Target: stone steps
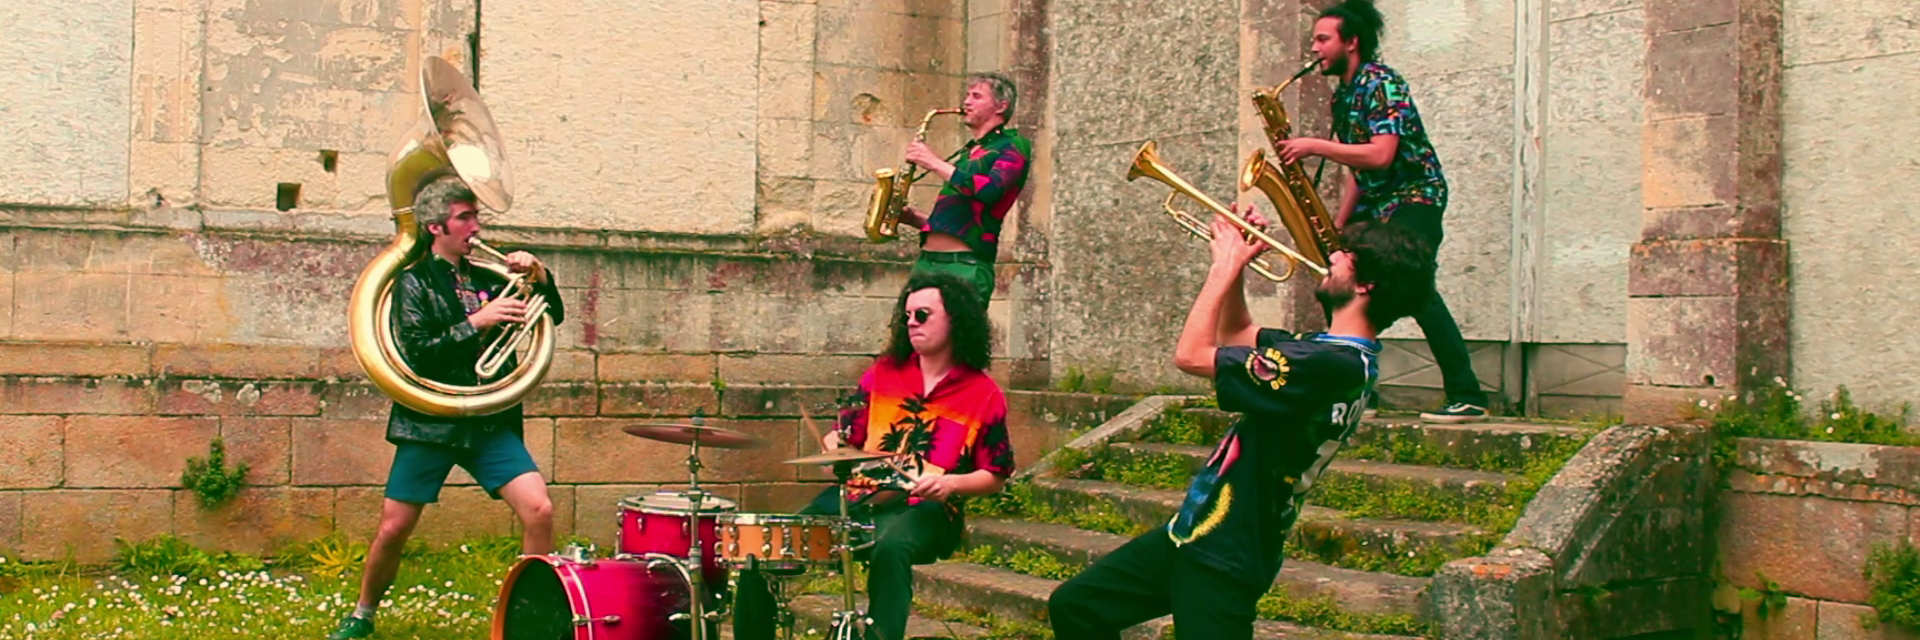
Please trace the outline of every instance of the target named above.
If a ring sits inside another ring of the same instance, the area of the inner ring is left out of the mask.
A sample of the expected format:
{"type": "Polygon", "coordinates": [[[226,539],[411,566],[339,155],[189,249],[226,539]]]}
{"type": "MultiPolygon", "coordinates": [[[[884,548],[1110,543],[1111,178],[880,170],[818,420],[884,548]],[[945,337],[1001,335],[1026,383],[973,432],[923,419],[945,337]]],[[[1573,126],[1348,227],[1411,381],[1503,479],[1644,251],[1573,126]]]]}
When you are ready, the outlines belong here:
{"type": "MultiPolygon", "coordinates": [[[[1290,545],[1306,540],[1315,541],[1316,547],[1329,544],[1345,549],[1373,549],[1383,553],[1424,553],[1431,549],[1446,549],[1483,533],[1479,528],[1467,524],[1390,519],[1350,518],[1333,509],[1308,505],[1294,528],[1290,545]]],[[[1082,509],[1095,503],[1111,505],[1142,529],[1162,526],[1172,518],[1184,496],[1182,491],[1145,488],[1101,481],[1046,478],[1038,478],[1032,482],[1037,494],[1057,511],[1082,509]]]]}
{"type": "MultiPolygon", "coordinates": [[[[1582,438],[1593,431],[1591,427],[1523,422],[1496,418],[1487,422],[1460,424],[1424,424],[1415,416],[1382,415],[1364,421],[1349,440],[1348,450],[1363,446],[1375,446],[1389,449],[1396,443],[1411,444],[1433,454],[1445,455],[1482,470],[1505,470],[1521,468],[1529,454],[1549,445],[1552,441],[1582,438]]],[[[1194,407],[1179,411],[1211,431],[1223,433],[1240,415],[1212,408],[1194,407]]]]}
{"type": "MultiPolygon", "coordinates": [[[[796,637],[824,637],[831,624],[833,614],[842,604],[841,595],[802,595],[794,598],[790,605],[795,617],[795,627],[796,637]]],[[[986,629],[961,623],[934,619],[916,613],[909,618],[906,630],[906,637],[950,638],[956,640],[970,640],[989,637],[990,632],[986,629]]],[[[866,596],[858,596],[856,605],[864,610],[866,596]]]]}
{"type": "MultiPolygon", "coordinates": [[[[1352,570],[1288,558],[1274,584],[1299,597],[1330,596],[1345,609],[1359,613],[1417,615],[1428,579],[1352,570]]],[[[968,518],[969,546],[993,546],[1005,553],[1020,549],[1032,549],[1044,552],[1076,567],[1086,566],[1131,539],[1127,536],[1082,530],[1066,525],[988,518],[968,518]]]]}
{"type": "MultiPolygon", "coordinates": [[[[934,603],[983,610],[998,616],[1032,620],[1045,620],[1047,599],[1060,582],[1021,574],[1008,570],[964,562],[944,562],[915,567],[915,599],[934,603]]],[[[1418,640],[1411,637],[1370,635],[1312,628],[1276,621],[1257,621],[1254,637],[1261,640],[1418,640]]],[[[1171,616],[1164,616],[1128,629],[1121,634],[1128,640],[1171,640],[1171,616]]]]}
{"type": "MultiPolygon", "coordinates": [[[[1512,474],[1446,467],[1423,466],[1362,460],[1347,460],[1336,457],[1330,464],[1323,478],[1351,477],[1378,486],[1395,484],[1431,487],[1451,496],[1464,499],[1495,497],[1502,493],[1508,483],[1520,479],[1512,474]]],[[[1150,456],[1170,456],[1186,461],[1190,473],[1201,468],[1213,449],[1209,446],[1144,443],[1119,443],[1109,446],[1109,453],[1120,461],[1150,456]]]]}

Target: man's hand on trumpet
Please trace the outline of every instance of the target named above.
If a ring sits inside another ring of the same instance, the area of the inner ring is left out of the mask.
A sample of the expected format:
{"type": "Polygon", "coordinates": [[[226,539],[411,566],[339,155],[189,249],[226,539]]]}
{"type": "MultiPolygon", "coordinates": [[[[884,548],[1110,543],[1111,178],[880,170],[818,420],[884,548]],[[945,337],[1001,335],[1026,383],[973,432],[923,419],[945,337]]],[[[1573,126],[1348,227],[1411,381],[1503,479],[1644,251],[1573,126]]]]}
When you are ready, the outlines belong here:
{"type": "MultiPolygon", "coordinates": [[[[1268,248],[1266,244],[1249,238],[1245,232],[1222,214],[1216,214],[1211,223],[1210,229],[1211,233],[1210,250],[1213,268],[1230,269],[1232,273],[1237,274],[1268,248]]],[[[1264,231],[1267,225],[1265,219],[1257,213],[1252,205],[1234,204],[1232,209],[1249,224],[1264,231]]]]}

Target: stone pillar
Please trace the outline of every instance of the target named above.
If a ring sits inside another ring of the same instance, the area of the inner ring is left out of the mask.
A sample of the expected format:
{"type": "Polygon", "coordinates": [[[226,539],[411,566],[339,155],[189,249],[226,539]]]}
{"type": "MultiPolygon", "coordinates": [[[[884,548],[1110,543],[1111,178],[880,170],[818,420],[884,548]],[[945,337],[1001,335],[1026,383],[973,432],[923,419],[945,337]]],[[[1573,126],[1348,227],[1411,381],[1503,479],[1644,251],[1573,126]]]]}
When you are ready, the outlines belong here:
{"type": "Polygon", "coordinates": [[[1647,63],[1643,157],[1643,230],[1629,260],[1627,419],[1632,422],[1670,422],[1685,416],[1681,408],[1698,400],[1753,389],[1789,372],[1787,246],[1781,235],[1781,0],[1647,0],[1647,63]]]}
{"type": "MultiPolygon", "coordinates": [[[[1240,69],[1241,77],[1237,105],[1240,121],[1240,145],[1234,168],[1256,149],[1263,149],[1269,161],[1279,163],[1260,118],[1250,99],[1255,90],[1270,90],[1299,70],[1309,56],[1313,23],[1327,0],[1242,0],[1240,69]]],[[[1256,324],[1280,327],[1296,331],[1314,331],[1326,329],[1325,315],[1313,292],[1319,280],[1303,268],[1287,282],[1276,285],[1249,272],[1244,281],[1256,324]]],[[[1301,78],[1285,91],[1282,97],[1295,137],[1330,137],[1332,84],[1317,72],[1301,78]]],[[[1320,179],[1322,199],[1330,208],[1338,203],[1342,167],[1330,162],[1320,179]]],[[[1256,190],[1236,195],[1243,202],[1257,203],[1264,215],[1275,216],[1269,201],[1256,190]]],[[[1269,252],[1267,260],[1278,270],[1287,258],[1278,252],[1269,252]]],[[[1310,176],[1322,161],[1317,158],[1304,163],[1310,176]]],[[[1287,238],[1276,226],[1277,238],[1287,238]]]]}

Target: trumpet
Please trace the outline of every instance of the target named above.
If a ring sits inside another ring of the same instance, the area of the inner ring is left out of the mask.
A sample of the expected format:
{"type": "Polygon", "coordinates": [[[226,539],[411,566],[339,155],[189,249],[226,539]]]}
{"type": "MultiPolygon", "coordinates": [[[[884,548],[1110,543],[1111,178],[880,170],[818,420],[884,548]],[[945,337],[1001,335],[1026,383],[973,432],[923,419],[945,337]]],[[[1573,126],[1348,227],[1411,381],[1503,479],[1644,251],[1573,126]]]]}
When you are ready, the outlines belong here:
{"type": "Polygon", "coordinates": [[[1164,165],[1157,154],[1157,144],[1149,140],[1137,152],[1126,176],[1128,182],[1143,176],[1163,182],[1173,188],[1163,206],[1184,228],[1205,240],[1212,240],[1211,229],[1191,215],[1172,207],[1173,198],[1185,195],[1215,213],[1224,217],[1239,228],[1248,238],[1256,240],[1289,257],[1284,274],[1274,275],[1269,263],[1257,257],[1249,266],[1260,275],[1275,282],[1287,280],[1293,275],[1298,265],[1303,265],[1324,279],[1328,274],[1327,268],[1311,260],[1257,228],[1214,199],[1199,191],[1164,165]]]}
{"type": "Polygon", "coordinates": [[[475,371],[483,381],[494,376],[532,339],[532,325],[545,314],[549,306],[543,294],[537,292],[528,278],[528,274],[512,272],[508,266],[506,256],[475,237],[469,239],[470,247],[488,257],[487,261],[468,260],[476,267],[495,272],[508,280],[501,297],[520,297],[526,304],[525,321],[511,323],[496,334],[475,364],[475,371]]]}

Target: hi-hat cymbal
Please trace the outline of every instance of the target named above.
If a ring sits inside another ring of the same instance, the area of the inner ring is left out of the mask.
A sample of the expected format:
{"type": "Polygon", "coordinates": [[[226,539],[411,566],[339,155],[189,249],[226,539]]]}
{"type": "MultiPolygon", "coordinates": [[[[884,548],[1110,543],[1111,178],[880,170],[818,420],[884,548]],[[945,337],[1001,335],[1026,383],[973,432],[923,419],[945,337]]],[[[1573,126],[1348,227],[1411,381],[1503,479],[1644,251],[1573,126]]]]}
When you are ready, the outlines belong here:
{"type": "Polygon", "coordinates": [[[743,432],[723,428],[680,424],[640,424],[624,427],[623,431],[631,435],[649,439],[677,444],[692,444],[697,436],[700,445],[719,448],[740,449],[756,448],[765,444],[760,438],[743,432]]]}
{"type": "Polygon", "coordinates": [[[890,458],[901,454],[882,452],[868,452],[846,447],[841,447],[823,453],[786,460],[785,464],[795,465],[832,464],[844,462],[860,462],[890,458]]]}

